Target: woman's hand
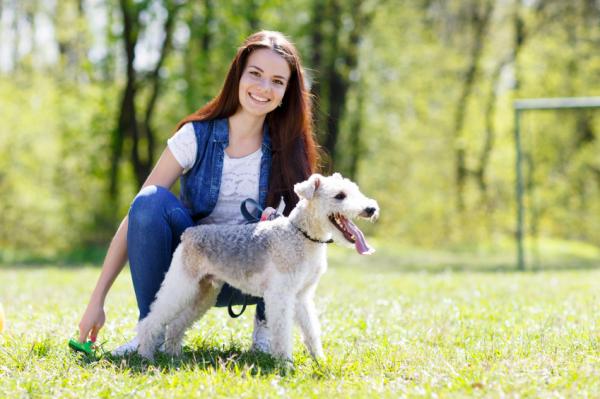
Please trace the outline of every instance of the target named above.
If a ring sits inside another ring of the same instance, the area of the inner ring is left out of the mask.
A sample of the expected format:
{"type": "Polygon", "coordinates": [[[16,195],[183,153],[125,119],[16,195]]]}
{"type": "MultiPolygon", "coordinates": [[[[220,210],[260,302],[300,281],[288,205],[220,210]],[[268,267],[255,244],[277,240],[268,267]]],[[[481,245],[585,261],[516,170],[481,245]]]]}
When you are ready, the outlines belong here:
{"type": "Polygon", "coordinates": [[[261,215],[260,221],[263,221],[272,220],[275,218],[276,214],[277,211],[273,208],[272,207],[268,207],[264,209],[261,215]]]}
{"type": "Polygon", "coordinates": [[[97,336],[98,332],[103,326],[105,322],[105,314],[103,306],[90,303],[87,307],[85,312],[79,324],[80,335],[79,336],[79,342],[83,343],[83,342],[87,341],[88,336],[91,341],[95,343],[97,336]]]}
{"type": "MultiPolygon", "coordinates": [[[[79,336],[79,342],[84,343],[89,338],[92,342],[96,341],[98,332],[103,326],[105,322],[104,301],[108,292],[116,278],[123,268],[127,260],[127,239],[128,219],[126,216],[121,223],[111,242],[104,261],[101,273],[93,293],[91,299],[79,324],[80,335],[79,336]]],[[[157,185],[170,188],[177,179],[182,174],[183,169],[167,147],[143,186],[153,185],[157,185]]]]}

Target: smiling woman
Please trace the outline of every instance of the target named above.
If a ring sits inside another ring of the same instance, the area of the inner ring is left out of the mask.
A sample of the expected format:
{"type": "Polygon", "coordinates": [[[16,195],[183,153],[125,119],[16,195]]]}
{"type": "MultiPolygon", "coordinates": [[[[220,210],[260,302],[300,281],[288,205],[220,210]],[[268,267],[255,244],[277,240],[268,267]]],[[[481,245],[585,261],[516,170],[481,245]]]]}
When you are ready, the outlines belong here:
{"type": "Polygon", "coordinates": [[[272,111],[276,106],[280,106],[285,93],[287,82],[289,80],[290,70],[289,66],[286,61],[276,53],[268,49],[261,49],[253,52],[248,59],[248,63],[240,80],[239,89],[239,95],[240,101],[243,111],[253,115],[260,116],[272,111]]]}
{"type": "MultiPolygon", "coordinates": [[[[293,191],[294,184],[303,181],[315,171],[317,162],[317,148],[313,137],[310,95],[304,84],[303,71],[296,48],[280,32],[262,31],[249,36],[239,49],[231,64],[220,93],[208,103],[179,123],[165,150],[133,202],[127,216],[120,225],[108,250],[98,282],[80,324],[80,343],[89,337],[93,342],[105,322],[104,303],[108,291],[128,258],[141,321],[146,316],[171,262],[172,255],[185,228],[199,224],[240,224],[246,222],[239,210],[241,201],[251,198],[264,207],[276,207],[282,197],[286,205],[284,214],[288,214],[298,200],[293,191]],[[168,189],[181,176],[181,196],[177,199],[168,189]]],[[[249,303],[257,304],[252,349],[269,352],[269,334],[266,327],[262,298],[252,298],[249,303]]],[[[245,301],[241,292],[225,285],[217,300],[217,306],[225,306],[245,301]]],[[[138,342],[136,338],[112,352],[119,355],[138,350],[138,342]]]]}

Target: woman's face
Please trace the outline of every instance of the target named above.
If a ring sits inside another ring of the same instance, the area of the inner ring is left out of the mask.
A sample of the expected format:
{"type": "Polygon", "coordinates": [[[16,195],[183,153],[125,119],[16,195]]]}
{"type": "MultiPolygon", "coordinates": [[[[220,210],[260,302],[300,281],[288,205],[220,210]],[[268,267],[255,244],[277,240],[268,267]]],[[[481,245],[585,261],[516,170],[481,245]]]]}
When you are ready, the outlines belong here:
{"type": "Polygon", "coordinates": [[[275,109],[282,101],[291,73],[290,68],[286,60],[281,56],[275,52],[269,49],[259,49],[253,51],[249,56],[244,70],[239,83],[239,99],[241,108],[246,112],[255,116],[264,116],[275,109]]]}

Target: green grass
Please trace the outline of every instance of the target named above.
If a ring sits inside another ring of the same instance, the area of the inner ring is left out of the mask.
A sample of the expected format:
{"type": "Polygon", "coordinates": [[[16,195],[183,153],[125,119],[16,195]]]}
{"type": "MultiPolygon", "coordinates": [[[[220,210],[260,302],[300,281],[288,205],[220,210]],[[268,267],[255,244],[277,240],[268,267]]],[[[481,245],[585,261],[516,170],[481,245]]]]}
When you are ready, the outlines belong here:
{"type": "MultiPolygon", "coordinates": [[[[351,397],[600,397],[600,294],[600,271],[587,264],[577,267],[520,273],[512,272],[500,257],[475,257],[470,265],[468,256],[421,252],[409,253],[382,245],[379,252],[370,258],[360,257],[350,250],[332,250],[329,270],[320,283],[316,300],[320,315],[326,359],[320,365],[311,359],[295,336],[295,370],[287,371],[267,356],[248,353],[253,311],[248,311],[239,319],[230,319],[224,309],[214,309],[187,333],[183,357],[175,360],[159,355],[154,365],[135,357],[91,361],[69,351],[66,340],[76,334],[78,321],[100,269],[91,265],[32,264],[0,266],[0,299],[7,314],[7,327],[0,337],[0,398],[41,397],[79,398],[86,397],[250,397],[346,398],[351,397]]],[[[107,351],[131,338],[136,320],[136,308],[128,274],[122,273],[106,301],[107,321],[99,339],[107,351]]]]}

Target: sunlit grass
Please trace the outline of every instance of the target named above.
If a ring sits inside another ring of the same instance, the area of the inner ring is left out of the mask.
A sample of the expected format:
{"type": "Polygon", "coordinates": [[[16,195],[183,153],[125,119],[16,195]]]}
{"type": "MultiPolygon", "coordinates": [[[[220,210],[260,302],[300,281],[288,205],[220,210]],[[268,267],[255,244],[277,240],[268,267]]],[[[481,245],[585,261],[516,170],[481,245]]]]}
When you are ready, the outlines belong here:
{"type": "MultiPolygon", "coordinates": [[[[434,252],[419,272],[419,260],[427,259],[425,252],[405,260],[393,248],[376,242],[380,251],[370,258],[360,257],[350,250],[332,250],[330,271],[322,278],[317,298],[327,359],[319,364],[309,358],[296,336],[294,370],[288,372],[269,357],[246,352],[250,344],[252,311],[248,311],[239,319],[230,319],[224,309],[214,309],[187,334],[183,356],[177,360],[158,355],[156,364],[148,364],[137,357],[89,361],[68,351],[67,340],[76,333],[76,327],[98,273],[97,267],[56,267],[52,265],[18,267],[0,266],[0,299],[6,311],[7,325],[0,337],[0,397],[302,397],[350,397],[449,396],[600,397],[600,359],[598,355],[600,327],[600,269],[568,269],[520,273],[491,266],[462,271],[453,259],[434,252]]],[[[136,320],[135,303],[128,273],[121,275],[107,301],[108,321],[99,338],[107,351],[131,338],[136,320]]]]}
{"type": "MultiPolygon", "coordinates": [[[[376,256],[369,258],[349,256],[346,249],[332,246],[330,253],[335,260],[340,259],[344,265],[368,266],[371,268],[391,270],[440,272],[445,271],[513,271],[517,269],[517,260],[516,245],[514,239],[508,236],[502,236],[491,242],[482,242],[471,245],[464,245],[451,248],[417,248],[402,244],[401,239],[395,242],[384,238],[370,238],[369,241],[377,250],[376,256]]],[[[534,270],[571,269],[592,269],[600,267],[600,247],[585,242],[564,240],[553,238],[541,237],[535,238],[527,237],[524,243],[526,267],[528,271],[534,270]]]]}

